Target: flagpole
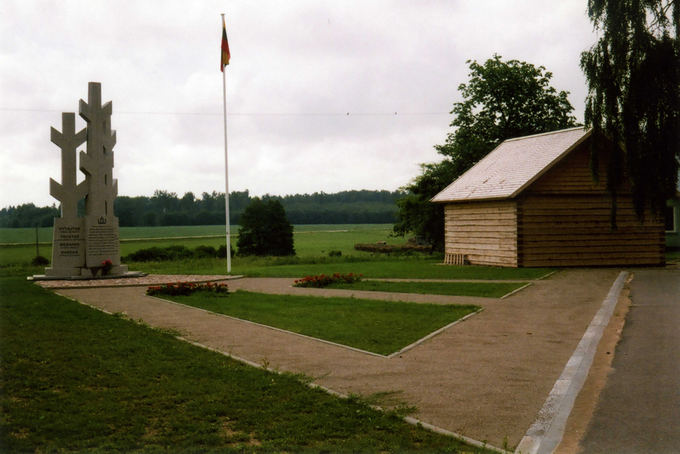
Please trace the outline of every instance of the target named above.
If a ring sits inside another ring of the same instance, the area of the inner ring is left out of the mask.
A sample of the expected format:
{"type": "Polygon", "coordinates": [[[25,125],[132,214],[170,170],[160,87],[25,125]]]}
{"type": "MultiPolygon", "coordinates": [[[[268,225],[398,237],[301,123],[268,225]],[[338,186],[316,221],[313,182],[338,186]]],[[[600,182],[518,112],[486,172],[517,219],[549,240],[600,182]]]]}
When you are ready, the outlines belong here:
{"type": "MultiPolygon", "coordinates": [[[[226,249],[227,269],[227,273],[231,274],[231,255],[230,232],[229,194],[228,162],[227,119],[226,85],[226,72],[223,65],[222,68],[223,90],[223,106],[224,128],[224,145],[225,167],[225,195],[226,239],[226,249]]],[[[221,13],[223,23],[224,25],[224,13],[221,13]]]]}

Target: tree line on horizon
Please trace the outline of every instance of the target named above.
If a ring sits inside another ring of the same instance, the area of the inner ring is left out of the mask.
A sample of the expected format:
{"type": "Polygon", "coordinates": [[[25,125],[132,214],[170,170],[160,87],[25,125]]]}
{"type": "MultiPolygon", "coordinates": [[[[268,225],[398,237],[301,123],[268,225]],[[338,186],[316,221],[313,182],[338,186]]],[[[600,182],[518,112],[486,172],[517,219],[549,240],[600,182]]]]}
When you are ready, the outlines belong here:
{"type": "MultiPolygon", "coordinates": [[[[400,191],[374,190],[352,190],[333,193],[296,194],[283,196],[269,195],[262,195],[261,200],[279,200],[284,207],[287,217],[292,224],[348,224],[391,223],[395,222],[397,209],[396,201],[405,195],[400,191]]],[[[224,192],[205,192],[197,197],[190,191],[179,197],[176,193],[157,189],[152,196],[118,196],[114,203],[114,211],[122,227],[147,226],[214,225],[224,224],[225,218],[224,192]]],[[[7,207],[0,210],[0,227],[8,228],[29,227],[52,227],[54,218],[61,216],[58,205],[39,207],[32,203],[7,207]]],[[[246,191],[230,191],[230,224],[239,224],[245,208],[255,199],[246,191]]]]}

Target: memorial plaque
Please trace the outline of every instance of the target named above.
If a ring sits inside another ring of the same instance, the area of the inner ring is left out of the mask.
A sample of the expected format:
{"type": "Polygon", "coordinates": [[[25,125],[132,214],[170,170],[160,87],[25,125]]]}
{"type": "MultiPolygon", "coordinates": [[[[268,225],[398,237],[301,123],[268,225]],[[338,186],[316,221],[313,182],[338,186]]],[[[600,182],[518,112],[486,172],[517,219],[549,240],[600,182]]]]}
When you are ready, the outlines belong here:
{"type": "Polygon", "coordinates": [[[115,265],[120,265],[119,235],[118,220],[117,218],[108,219],[104,218],[87,217],[85,220],[86,237],[86,256],[85,263],[88,268],[101,266],[102,262],[109,260],[115,265]]]}
{"type": "Polygon", "coordinates": [[[83,234],[83,220],[78,218],[74,220],[59,218],[54,219],[53,247],[52,252],[52,262],[55,266],[46,269],[46,274],[50,276],[79,273],[79,269],[85,266],[85,240],[83,234]]]}

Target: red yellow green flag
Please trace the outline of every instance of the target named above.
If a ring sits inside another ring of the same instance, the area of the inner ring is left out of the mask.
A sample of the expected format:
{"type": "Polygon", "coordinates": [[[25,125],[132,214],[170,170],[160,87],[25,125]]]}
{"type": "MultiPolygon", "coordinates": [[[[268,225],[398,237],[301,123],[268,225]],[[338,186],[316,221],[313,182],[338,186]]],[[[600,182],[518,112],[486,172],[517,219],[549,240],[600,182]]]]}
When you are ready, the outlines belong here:
{"type": "Polygon", "coordinates": [[[221,46],[221,63],[220,67],[222,72],[224,71],[224,67],[229,64],[230,56],[230,52],[227,38],[225,20],[224,22],[224,15],[222,18],[223,22],[223,26],[221,46]]]}

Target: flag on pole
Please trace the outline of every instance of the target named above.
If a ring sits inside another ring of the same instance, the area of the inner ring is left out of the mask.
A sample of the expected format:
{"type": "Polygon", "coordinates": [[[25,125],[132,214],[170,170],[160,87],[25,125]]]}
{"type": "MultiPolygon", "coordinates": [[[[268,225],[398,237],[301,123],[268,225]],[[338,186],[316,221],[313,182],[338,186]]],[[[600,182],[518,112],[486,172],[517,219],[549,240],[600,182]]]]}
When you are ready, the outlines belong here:
{"type": "Polygon", "coordinates": [[[223,28],[221,46],[221,63],[220,67],[222,73],[223,91],[224,134],[225,169],[225,220],[227,273],[231,274],[231,256],[230,233],[229,193],[228,164],[227,129],[227,113],[226,90],[226,74],[223,68],[229,64],[230,57],[230,53],[228,44],[224,14],[222,13],[223,28]]]}
{"type": "Polygon", "coordinates": [[[226,27],[224,19],[224,16],[222,16],[223,26],[221,46],[221,65],[220,67],[222,72],[224,71],[224,67],[229,64],[230,57],[230,53],[227,36],[226,31],[226,27]]]}

